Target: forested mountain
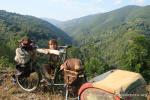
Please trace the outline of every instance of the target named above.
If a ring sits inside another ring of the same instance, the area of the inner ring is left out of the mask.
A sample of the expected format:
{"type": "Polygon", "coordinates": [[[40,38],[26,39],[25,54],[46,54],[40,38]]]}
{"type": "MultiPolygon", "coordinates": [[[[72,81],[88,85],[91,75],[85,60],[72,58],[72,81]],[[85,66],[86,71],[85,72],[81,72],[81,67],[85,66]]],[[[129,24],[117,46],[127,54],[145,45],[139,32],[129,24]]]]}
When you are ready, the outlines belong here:
{"type": "MultiPolygon", "coordinates": [[[[102,73],[107,70],[112,68],[116,68],[129,70],[137,72],[140,72],[146,79],[148,82],[150,79],[150,6],[146,6],[142,7],[138,6],[127,6],[122,8],[105,13],[86,16],[81,18],[75,19],[68,21],[64,22],[61,28],[71,36],[75,38],[78,42],[80,49],[80,51],[82,55],[79,55],[84,61],[86,68],[87,72],[91,75],[95,75],[92,73],[102,73]]],[[[79,53],[77,53],[73,55],[77,55],[79,53]]]]}
{"type": "Polygon", "coordinates": [[[90,34],[103,34],[100,32],[106,32],[108,30],[112,30],[116,27],[123,24],[130,23],[137,21],[144,21],[148,20],[149,16],[150,9],[149,11],[150,7],[150,6],[141,7],[139,6],[128,6],[115,10],[105,13],[103,13],[92,15],[87,16],[79,18],[64,22],[60,24],[62,29],[70,35],[74,37],[75,36],[77,40],[82,40],[81,34],[85,36],[85,34],[89,35],[90,34]],[[79,35],[81,36],[78,36],[79,35]]]}
{"type": "Polygon", "coordinates": [[[18,43],[17,42],[20,38],[25,36],[29,37],[37,42],[41,47],[45,46],[46,47],[49,39],[54,38],[58,40],[60,44],[71,44],[72,42],[72,38],[71,38],[63,31],[51,24],[46,21],[40,19],[35,17],[23,15],[20,15],[15,13],[11,13],[1,10],[0,11],[0,45],[1,43],[0,50],[0,64],[2,64],[3,60],[9,60],[13,61],[14,56],[15,52],[15,48],[16,48],[18,43]]]}
{"type": "Polygon", "coordinates": [[[55,38],[60,39],[64,42],[66,43],[70,43],[71,42],[71,38],[64,32],[58,28],[51,24],[45,21],[35,17],[31,16],[25,16],[13,13],[5,12],[7,11],[0,10],[0,20],[1,28],[0,32],[1,34],[5,34],[7,32],[13,32],[11,33],[18,35],[16,34],[22,35],[20,34],[25,34],[37,39],[40,38],[55,38]]]}

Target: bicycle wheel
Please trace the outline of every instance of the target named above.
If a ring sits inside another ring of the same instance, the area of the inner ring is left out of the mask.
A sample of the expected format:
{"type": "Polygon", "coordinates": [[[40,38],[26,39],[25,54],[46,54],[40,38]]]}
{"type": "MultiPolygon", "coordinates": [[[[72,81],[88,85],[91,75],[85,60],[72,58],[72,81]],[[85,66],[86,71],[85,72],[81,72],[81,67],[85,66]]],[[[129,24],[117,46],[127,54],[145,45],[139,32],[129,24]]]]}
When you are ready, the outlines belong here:
{"type": "Polygon", "coordinates": [[[20,74],[20,76],[16,76],[16,79],[19,86],[24,90],[28,92],[31,92],[37,89],[39,85],[41,78],[41,76],[39,72],[36,71],[31,73],[30,74],[27,78],[26,76],[22,77],[20,74]]]}

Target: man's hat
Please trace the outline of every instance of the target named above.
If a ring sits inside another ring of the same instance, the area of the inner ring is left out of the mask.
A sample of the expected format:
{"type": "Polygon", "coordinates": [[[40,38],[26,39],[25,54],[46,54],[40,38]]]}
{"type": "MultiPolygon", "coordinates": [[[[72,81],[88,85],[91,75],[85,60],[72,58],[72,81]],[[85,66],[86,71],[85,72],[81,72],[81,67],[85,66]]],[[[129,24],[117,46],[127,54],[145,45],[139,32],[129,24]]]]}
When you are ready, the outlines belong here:
{"type": "Polygon", "coordinates": [[[28,45],[32,43],[31,39],[30,39],[27,37],[23,37],[22,39],[17,42],[22,43],[25,45],[28,45]]]}

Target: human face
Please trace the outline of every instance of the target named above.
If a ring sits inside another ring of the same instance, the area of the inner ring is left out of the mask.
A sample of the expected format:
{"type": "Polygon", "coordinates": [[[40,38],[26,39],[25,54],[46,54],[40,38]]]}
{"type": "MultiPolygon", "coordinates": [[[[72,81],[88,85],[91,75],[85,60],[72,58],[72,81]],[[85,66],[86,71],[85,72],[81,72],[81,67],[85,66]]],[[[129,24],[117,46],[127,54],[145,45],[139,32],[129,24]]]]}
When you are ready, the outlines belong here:
{"type": "Polygon", "coordinates": [[[49,43],[49,49],[51,49],[56,50],[57,49],[57,45],[55,44],[49,43]]]}

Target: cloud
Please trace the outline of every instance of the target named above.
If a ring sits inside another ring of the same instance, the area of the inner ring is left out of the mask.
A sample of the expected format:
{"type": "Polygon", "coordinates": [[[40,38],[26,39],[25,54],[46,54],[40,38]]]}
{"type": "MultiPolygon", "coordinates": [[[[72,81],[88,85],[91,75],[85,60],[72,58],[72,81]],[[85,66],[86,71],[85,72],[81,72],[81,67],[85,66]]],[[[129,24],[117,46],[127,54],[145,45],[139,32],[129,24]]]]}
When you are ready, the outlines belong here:
{"type": "Polygon", "coordinates": [[[133,0],[133,2],[138,3],[136,4],[143,5],[145,2],[145,0],[133,0]]]}
{"type": "Polygon", "coordinates": [[[124,1],[122,0],[113,0],[114,2],[114,4],[118,5],[122,3],[124,1]]]}

